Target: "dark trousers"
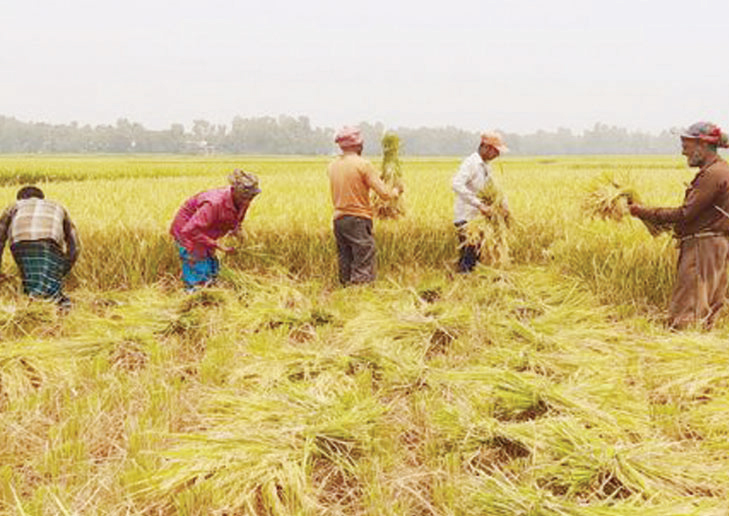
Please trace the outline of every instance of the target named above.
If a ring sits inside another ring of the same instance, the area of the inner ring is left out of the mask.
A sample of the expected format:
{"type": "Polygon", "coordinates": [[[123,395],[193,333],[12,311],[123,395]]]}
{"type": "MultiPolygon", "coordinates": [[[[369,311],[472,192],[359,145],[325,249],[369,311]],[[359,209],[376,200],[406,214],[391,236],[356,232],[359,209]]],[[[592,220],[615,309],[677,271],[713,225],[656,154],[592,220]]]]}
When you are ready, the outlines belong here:
{"type": "Polygon", "coordinates": [[[459,221],[454,223],[456,229],[459,242],[459,252],[460,254],[457,269],[459,273],[467,273],[472,271],[478,262],[478,249],[474,246],[465,244],[466,238],[463,228],[468,221],[459,221]]]}
{"type": "Polygon", "coordinates": [[[338,252],[339,278],[342,285],[367,283],[375,280],[375,244],[372,231],[372,220],[360,217],[350,216],[344,216],[334,220],[334,234],[336,239],[338,252]]]}

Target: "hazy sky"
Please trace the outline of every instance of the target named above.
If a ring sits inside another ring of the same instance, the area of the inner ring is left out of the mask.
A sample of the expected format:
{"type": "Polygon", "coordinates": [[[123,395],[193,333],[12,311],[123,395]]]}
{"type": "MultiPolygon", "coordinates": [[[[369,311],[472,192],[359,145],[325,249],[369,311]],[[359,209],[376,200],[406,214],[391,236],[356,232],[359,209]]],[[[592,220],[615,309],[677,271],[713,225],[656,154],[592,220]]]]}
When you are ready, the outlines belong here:
{"type": "Polygon", "coordinates": [[[152,128],[165,128],[176,121],[188,127],[196,117],[228,125],[236,114],[244,117],[285,114],[309,116],[314,126],[334,126],[362,121],[381,121],[390,127],[455,125],[470,130],[497,128],[514,133],[561,127],[582,130],[598,122],[654,132],[704,119],[714,120],[729,131],[729,1],[622,0],[478,1],[403,2],[372,0],[368,2],[188,0],[0,0],[0,114],[28,121],[110,123],[123,116],[152,128]]]}

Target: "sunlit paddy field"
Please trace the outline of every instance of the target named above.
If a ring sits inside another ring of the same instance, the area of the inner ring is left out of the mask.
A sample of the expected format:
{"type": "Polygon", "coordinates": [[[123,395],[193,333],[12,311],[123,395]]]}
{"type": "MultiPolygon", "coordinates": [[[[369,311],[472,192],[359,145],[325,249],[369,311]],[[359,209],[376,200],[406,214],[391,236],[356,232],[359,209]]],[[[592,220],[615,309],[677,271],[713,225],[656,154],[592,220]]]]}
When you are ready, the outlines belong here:
{"type": "Polygon", "coordinates": [[[301,515],[723,515],[729,514],[729,317],[722,315],[713,331],[670,332],[662,325],[676,262],[675,242],[667,235],[653,238],[638,220],[591,220],[582,206],[592,185],[607,178],[636,187],[646,205],[678,205],[693,174],[681,157],[513,157],[495,161],[493,170],[509,201],[514,221],[510,234],[511,266],[481,266],[470,276],[454,275],[456,252],[450,181],[460,162],[458,158],[404,159],[407,217],[397,221],[375,221],[379,278],[373,286],[343,289],[336,284],[336,252],[331,229],[331,209],[325,157],[153,157],[0,156],[0,204],[9,206],[21,184],[34,183],[66,207],[79,229],[84,249],[67,287],[74,306],[68,315],[18,294],[19,283],[10,252],[4,252],[2,271],[10,277],[0,284],[0,514],[301,515]],[[251,205],[236,255],[225,257],[219,285],[190,295],[181,290],[177,252],[167,230],[179,204],[201,190],[223,186],[234,167],[257,173],[263,192],[251,205]]]}

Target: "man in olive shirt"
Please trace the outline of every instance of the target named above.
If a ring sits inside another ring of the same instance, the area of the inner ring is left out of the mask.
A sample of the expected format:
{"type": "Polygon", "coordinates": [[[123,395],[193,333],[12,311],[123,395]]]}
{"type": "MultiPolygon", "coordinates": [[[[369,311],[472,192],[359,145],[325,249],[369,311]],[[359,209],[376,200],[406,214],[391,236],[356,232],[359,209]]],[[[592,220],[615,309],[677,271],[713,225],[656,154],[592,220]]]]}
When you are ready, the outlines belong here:
{"type": "Polygon", "coordinates": [[[679,243],[679,253],[677,277],[669,307],[668,322],[672,328],[681,329],[692,323],[702,323],[705,327],[710,328],[724,303],[727,285],[726,269],[729,252],[729,166],[717,153],[717,147],[729,147],[728,137],[716,125],[709,122],[697,122],[681,134],[682,149],[690,167],[699,167],[699,171],[687,189],[683,205],[675,208],[648,208],[635,204],[630,207],[631,214],[644,220],[663,225],[672,224],[679,243]]]}
{"type": "Polygon", "coordinates": [[[335,141],[343,152],[328,167],[332,199],[334,207],[334,230],[338,251],[339,279],[343,285],[368,283],[375,280],[375,244],[372,231],[372,217],[373,213],[370,203],[370,189],[374,190],[384,201],[396,198],[401,194],[402,188],[389,189],[383,182],[372,164],[361,157],[364,142],[359,130],[352,127],[344,127],[335,135],[335,141]]]}

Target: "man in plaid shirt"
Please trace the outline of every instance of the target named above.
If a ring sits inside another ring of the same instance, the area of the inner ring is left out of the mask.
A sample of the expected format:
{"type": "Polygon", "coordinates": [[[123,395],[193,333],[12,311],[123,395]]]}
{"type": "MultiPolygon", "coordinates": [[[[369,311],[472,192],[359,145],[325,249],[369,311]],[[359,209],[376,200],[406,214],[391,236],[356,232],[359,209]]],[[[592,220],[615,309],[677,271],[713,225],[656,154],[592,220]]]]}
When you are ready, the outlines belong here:
{"type": "Polygon", "coordinates": [[[62,291],[63,281],[77,259],[80,248],[77,232],[66,211],[61,205],[44,199],[44,194],[38,187],[27,186],[20,189],[17,195],[17,202],[6,209],[0,217],[0,265],[6,241],[9,241],[11,252],[21,274],[24,292],[30,296],[54,299],[63,307],[68,307],[71,303],[62,291]]]}

